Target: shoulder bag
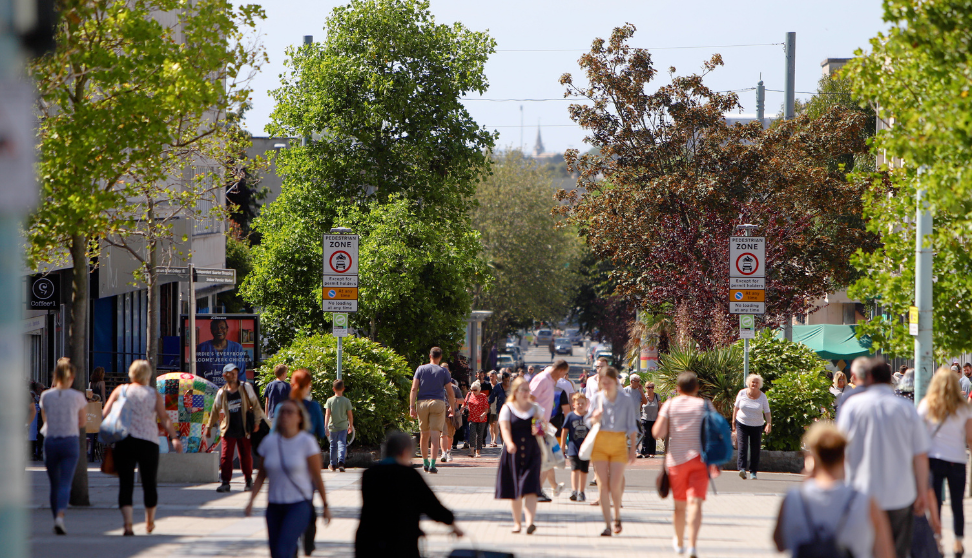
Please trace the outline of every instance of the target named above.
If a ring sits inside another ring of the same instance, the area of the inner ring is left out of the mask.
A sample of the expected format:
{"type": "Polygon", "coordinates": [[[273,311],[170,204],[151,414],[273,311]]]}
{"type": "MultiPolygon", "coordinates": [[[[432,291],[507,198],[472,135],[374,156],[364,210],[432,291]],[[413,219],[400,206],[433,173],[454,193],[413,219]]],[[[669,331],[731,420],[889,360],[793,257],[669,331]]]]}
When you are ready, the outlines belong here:
{"type": "Polygon", "coordinates": [[[129,436],[131,423],[132,414],[131,409],[127,407],[127,396],[126,398],[127,385],[123,385],[119,391],[119,395],[114,402],[108,416],[102,421],[99,431],[99,440],[104,444],[111,444],[122,440],[129,436]]]}
{"type": "Polygon", "coordinates": [[[251,442],[252,451],[256,451],[259,447],[263,440],[270,432],[270,428],[265,419],[261,419],[258,431],[254,432],[255,424],[255,413],[253,409],[253,400],[256,399],[258,405],[259,402],[248,383],[242,383],[241,387],[243,392],[241,395],[247,398],[248,408],[245,419],[245,430],[246,437],[250,438],[251,442]]]}
{"type": "Polygon", "coordinates": [[[586,461],[589,461],[593,452],[596,439],[600,429],[600,421],[591,428],[578,451],[578,459],[586,461]]]}

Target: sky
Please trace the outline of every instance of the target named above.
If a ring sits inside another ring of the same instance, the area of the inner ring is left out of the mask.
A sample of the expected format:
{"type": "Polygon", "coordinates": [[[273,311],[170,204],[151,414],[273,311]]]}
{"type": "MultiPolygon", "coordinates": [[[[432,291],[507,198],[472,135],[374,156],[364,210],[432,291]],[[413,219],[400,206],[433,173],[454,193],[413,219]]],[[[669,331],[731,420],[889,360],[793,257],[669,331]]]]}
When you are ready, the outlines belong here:
{"type": "MultiPolygon", "coordinates": [[[[870,38],[885,29],[880,0],[816,0],[812,3],[787,0],[727,2],[723,0],[489,0],[431,0],[431,10],[438,23],[460,22],[471,30],[488,32],[498,43],[484,70],[491,86],[481,100],[465,100],[466,108],[478,123],[500,133],[496,147],[533,149],[539,126],[546,152],[562,152],[567,148],[587,149],[584,130],[570,121],[559,77],[568,72],[582,78],[576,62],[596,37],[607,39],[613,28],[629,22],[638,28],[630,45],[650,49],[661,80],[667,79],[667,67],[674,66],[679,74],[695,73],[714,52],[722,55],[725,63],[705,80],[715,90],[742,90],[754,88],[761,77],[766,87],[766,115],[776,114],[782,108],[785,62],[782,44],[788,31],[796,32],[796,89],[798,98],[807,98],[816,88],[824,58],[850,58],[858,48],[868,50],[870,38]],[[518,99],[550,99],[524,102],[518,99]]],[[[235,4],[256,3],[263,5],[268,18],[260,23],[259,34],[270,59],[253,81],[252,109],[246,115],[245,127],[255,136],[263,136],[274,104],[267,92],[278,87],[287,46],[301,44],[305,34],[322,41],[326,19],[333,7],[346,3],[327,0],[233,0],[235,4]]],[[[744,113],[755,114],[755,90],[738,92],[744,113]]]]}

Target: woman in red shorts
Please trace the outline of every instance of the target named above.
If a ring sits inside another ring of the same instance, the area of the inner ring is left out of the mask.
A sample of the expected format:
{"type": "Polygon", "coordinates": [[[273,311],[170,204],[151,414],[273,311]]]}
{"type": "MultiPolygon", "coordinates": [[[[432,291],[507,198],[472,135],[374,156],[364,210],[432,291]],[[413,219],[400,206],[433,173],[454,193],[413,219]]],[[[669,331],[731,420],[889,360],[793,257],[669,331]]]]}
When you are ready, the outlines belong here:
{"type": "Polygon", "coordinates": [[[704,400],[698,396],[699,382],[695,372],[685,371],[677,377],[678,395],[665,403],[662,407],[652,433],[655,438],[671,438],[667,441],[665,462],[675,505],[673,519],[674,528],[673,549],[679,555],[686,553],[685,539],[688,539],[687,553],[693,558],[697,557],[696,544],[702,518],[702,504],[705,499],[709,478],[707,467],[701,460],[701,428],[704,411],[704,400]]]}

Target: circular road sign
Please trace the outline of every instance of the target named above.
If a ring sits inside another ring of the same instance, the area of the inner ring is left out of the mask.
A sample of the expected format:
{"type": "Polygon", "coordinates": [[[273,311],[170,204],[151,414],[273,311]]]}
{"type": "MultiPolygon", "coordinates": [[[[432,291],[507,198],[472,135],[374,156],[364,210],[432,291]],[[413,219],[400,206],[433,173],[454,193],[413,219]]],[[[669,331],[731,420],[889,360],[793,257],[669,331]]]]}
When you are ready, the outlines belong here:
{"type": "Polygon", "coordinates": [[[336,273],[345,273],[351,269],[352,260],[349,252],[343,251],[337,251],[332,254],[329,260],[328,264],[332,271],[336,273]]]}
{"type": "Polygon", "coordinates": [[[735,297],[736,301],[742,301],[743,297],[743,293],[741,291],[734,293],[734,299],[735,297]]]}
{"type": "Polygon", "coordinates": [[[752,253],[748,252],[744,252],[737,257],[735,265],[738,272],[745,276],[749,276],[755,274],[759,268],[759,259],[752,253]]]}

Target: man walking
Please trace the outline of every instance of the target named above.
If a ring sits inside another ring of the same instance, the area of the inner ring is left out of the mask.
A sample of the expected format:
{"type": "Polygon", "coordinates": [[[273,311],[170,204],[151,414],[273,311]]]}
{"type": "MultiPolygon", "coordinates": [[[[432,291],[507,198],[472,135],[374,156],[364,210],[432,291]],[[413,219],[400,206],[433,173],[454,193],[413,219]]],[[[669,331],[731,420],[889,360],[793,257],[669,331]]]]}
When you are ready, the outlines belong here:
{"type": "Polygon", "coordinates": [[[929,470],[928,453],[930,442],[925,425],[911,402],[895,395],[890,383],[892,375],[889,365],[882,359],[870,359],[864,368],[862,380],[866,390],[841,404],[837,426],[848,438],[845,469],[848,483],[876,500],[879,507],[887,513],[894,539],[897,558],[907,558],[911,550],[914,515],[926,513],[929,470]]]}
{"type": "Polygon", "coordinates": [[[447,385],[451,387],[451,375],[439,364],[442,357],[442,350],[438,347],[433,347],[430,352],[430,362],[417,368],[414,375],[410,395],[410,416],[419,419],[421,452],[423,460],[423,469],[430,474],[437,473],[435,462],[439,452],[440,436],[444,430],[447,410],[455,408],[455,397],[452,389],[445,390],[447,385]],[[429,445],[431,441],[431,457],[429,453],[429,445]]]}
{"type": "MultiPolygon", "coordinates": [[[[549,417],[554,410],[555,400],[555,391],[556,383],[567,375],[569,371],[569,364],[563,359],[559,359],[541,373],[536,375],[530,383],[531,393],[536,403],[543,409],[545,416],[549,417]]],[[[554,469],[546,471],[541,473],[541,487],[548,478],[555,490],[555,496],[559,495],[560,485],[556,484],[554,469]]],[[[540,490],[538,502],[548,502],[552,500],[540,490]]]]}

